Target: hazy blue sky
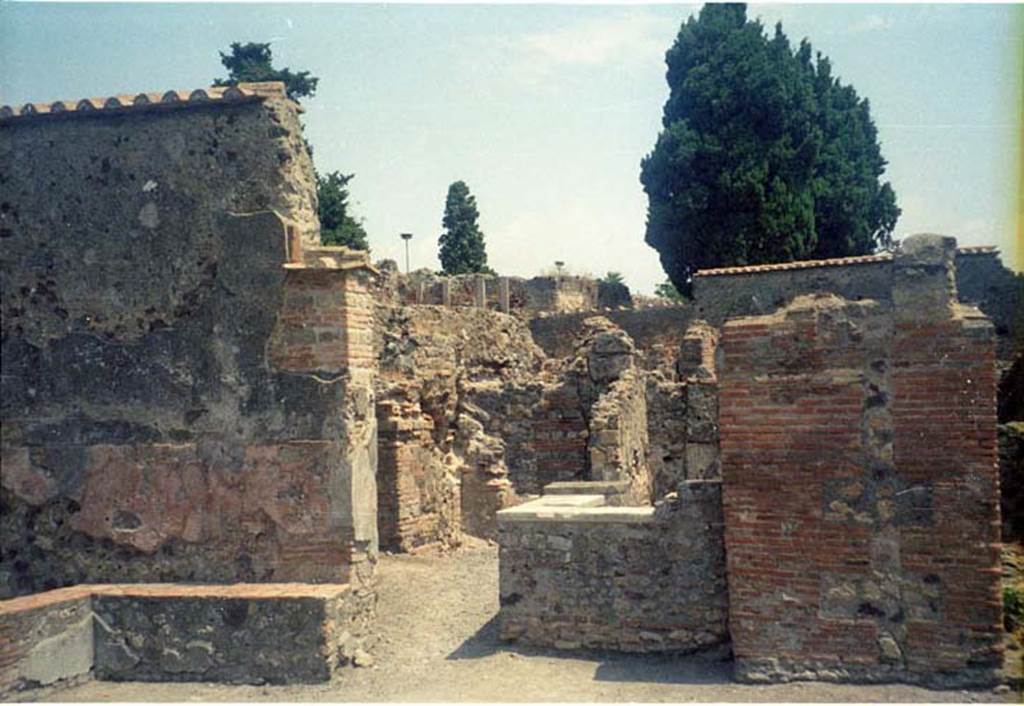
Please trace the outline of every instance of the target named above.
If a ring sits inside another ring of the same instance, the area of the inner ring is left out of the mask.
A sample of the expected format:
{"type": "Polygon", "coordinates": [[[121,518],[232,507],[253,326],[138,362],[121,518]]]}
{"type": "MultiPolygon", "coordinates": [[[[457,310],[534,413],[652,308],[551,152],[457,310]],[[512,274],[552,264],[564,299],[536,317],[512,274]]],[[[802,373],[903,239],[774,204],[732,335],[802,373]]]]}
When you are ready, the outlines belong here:
{"type": "MultiPolygon", "coordinates": [[[[364,218],[375,258],[401,258],[400,231],[413,231],[412,265],[437,268],[436,251],[445,194],[450,182],[463,178],[477,197],[491,265],[502,273],[532,275],[562,259],[575,271],[622,271],[629,286],[648,293],[663,277],[655,252],[643,243],[646,201],[638,180],[639,161],[654,145],[666,92],[663,58],[680,25],[697,5],[563,6],[180,4],[31,4],[0,1],[0,104],[204,86],[223,73],[217,53],[234,41],[271,41],[277,65],[309,70],[322,79],[316,97],[307,102],[305,119],[319,169],[355,172],[351,187],[356,215],[364,218]]],[[[973,5],[751,5],[749,12],[771,26],[780,18],[792,42],[805,37],[832,59],[834,72],[869,99],[902,213],[897,236],[926,231],[953,234],[964,244],[999,244],[1005,252],[1013,245],[1017,177],[1021,39],[1020,7],[973,5]]]]}

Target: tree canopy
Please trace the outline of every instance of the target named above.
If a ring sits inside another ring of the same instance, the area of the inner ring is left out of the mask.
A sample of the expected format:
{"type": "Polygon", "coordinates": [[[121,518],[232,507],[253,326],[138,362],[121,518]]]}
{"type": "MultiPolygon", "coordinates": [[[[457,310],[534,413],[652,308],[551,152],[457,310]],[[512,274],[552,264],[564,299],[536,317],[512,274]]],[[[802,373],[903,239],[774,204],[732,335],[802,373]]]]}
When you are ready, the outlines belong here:
{"type": "Polygon", "coordinates": [[[878,181],[885,168],[867,101],[832,75],[831,63],[819,53],[812,61],[812,47],[805,39],[794,52],[779,23],[770,39],[760,22],[747,20],[745,4],[709,4],[683,24],[666,58],[670,94],[663,111],[663,128],[651,153],[642,160],[640,179],[649,200],[646,242],[659,252],[662,266],[677,289],[689,293],[692,273],[700,268],[741,265],[863,254],[889,245],[899,212],[891,185],[878,181]]]}
{"type": "Polygon", "coordinates": [[[483,233],[479,229],[477,222],[479,214],[474,196],[470,194],[468,186],[462,180],[451,184],[448,190],[443,220],[444,233],[439,238],[439,257],[444,273],[450,275],[483,272],[493,272],[487,266],[487,258],[483,233]]]}
{"type": "Polygon", "coordinates": [[[669,279],[655,286],[654,294],[657,297],[668,299],[675,301],[681,301],[686,299],[669,279]]]}
{"type": "Polygon", "coordinates": [[[367,235],[361,223],[349,214],[348,193],[347,184],[355,176],[335,171],[324,175],[317,174],[318,215],[321,227],[321,242],[325,245],[340,245],[359,250],[369,250],[367,235]]]}
{"type": "Polygon", "coordinates": [[[272,65],[272,52],[269,43],[244,43],[235,42],[230,45],[230,53],[220,52],[221,63],[229,72],[228,79],[214,79],[214,86],[229,86],[244,82],[280,81],[285,83],[286,93],[289,98],[297,101],[301,98],[314,96],[319,78],[310,75],[309,71],[292,72],[289,68],[275,69],[272,65]]]}

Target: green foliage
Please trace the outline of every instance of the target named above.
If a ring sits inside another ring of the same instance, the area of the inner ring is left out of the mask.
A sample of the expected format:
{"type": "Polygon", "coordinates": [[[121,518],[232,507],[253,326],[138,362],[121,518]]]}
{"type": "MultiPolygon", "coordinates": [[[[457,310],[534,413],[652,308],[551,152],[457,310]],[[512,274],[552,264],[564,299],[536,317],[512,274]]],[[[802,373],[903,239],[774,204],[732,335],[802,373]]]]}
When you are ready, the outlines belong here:
{"type": "Polygon", "coordinates": [[[886,163],[881,155],[867,101],[832,77],[830,61],[819,54],[814,62],[806,39],[794,53],[779,24],[769,39],[760,22],[747,20],[745,4],[707,4],[684,24],[666,58],[670,95],[663,112],[663,129],[652,152],[642,161],[640,178],[649,201],[646,243],[658,250],[663,267],[676,288],[689,293],[691,275],[696,269],[862,254],[888,245],[899,213],[891,185],[878,183],[886,163]]]}
{"type": "Polygon", "coordinates": [[[229,73],[228,79],[214,79],[214,85],[219,86],[235,85],[242,82],[281,81],[285,83],[287,96],[295,101],[304,97],[312,97],[316,90],[319,79],[310,75],[308,71],[293,72],[288,68],[274,69],[272,65],[272,54],[269,43],[245,43],[234,42],[230,46],[230,54],[220,52],[221,62],[229,73]]]}
{"type": "Polygon", "coordinates": [[[620,272],[610,271],[602,278],[598,278],[598,282],[609,284],[624,284],[624,280],[620,272]]]}
{"type": "Polygon", "coordinates": [[[675,301],[685,301],[686,297],[676,287],[669,279],[656,286],[654,292],[655,296],[668,299],[675,301]]]}
{"type": "Polygon", "coordinates": [[[1012,632],[1018,627],[1024,626],[1024,591],[1014,586],[1005,586],[1003,590],[1004,620],[1006,630],[1012,632]]]}
{"type": "Polygon", "coordinates": [[[335,171],[322,176],[317,174],[318,213],[321,227],[321,242],[325,245],[340,245],[359,250],[369,250],[367,235],[362,225],[348,213],[348,192],[347,185],[355,174],[345,174],[335,171]]]}
{"type": "Polygon", "coordinates": [[[445,231],[439,238],[439,257],[444,273],[450,275],[470,273],[494,273],[487,265],[484,237],[477,224],[479,213],[476,206],[475,197],[470,194],[468,186],[461,180],[450,185],[447,195],[443,223],[445,231]]]}

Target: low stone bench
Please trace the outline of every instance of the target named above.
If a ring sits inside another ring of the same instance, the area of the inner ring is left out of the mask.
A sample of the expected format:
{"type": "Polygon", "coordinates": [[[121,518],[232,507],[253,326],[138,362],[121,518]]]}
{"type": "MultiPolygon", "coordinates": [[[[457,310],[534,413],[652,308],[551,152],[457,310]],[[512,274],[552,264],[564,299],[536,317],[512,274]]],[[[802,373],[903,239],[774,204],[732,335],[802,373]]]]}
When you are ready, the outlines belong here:
{"type": "Polygon", "coordinates": [[[681,484],[676,501],[654,506],[611,506],[599,485],[591,483],[560,484],[555,488],[546,485],[544,497],[496,513],[499,531],[500,629],[501,637],[531,645],[564,649],[593,648],[631,652],[694,653],[728,653],[727,608],[720,483],[716,481],[687,481],[681,484]],[[569,490],[594,490],[588,494],[564,494],[569,490]]]}
{"type": "Polygon", "coordinates": [[[316,683],[330,680],[338,668],[341,647],[366,632],[374,610],[375,594],[343,584],[288,584],[189,585],[185,584],[103,584],[83,585],[0,601],[0,694],[91,674],[100,680],[177,681],[206,681],[232,683],[316,683]]]}

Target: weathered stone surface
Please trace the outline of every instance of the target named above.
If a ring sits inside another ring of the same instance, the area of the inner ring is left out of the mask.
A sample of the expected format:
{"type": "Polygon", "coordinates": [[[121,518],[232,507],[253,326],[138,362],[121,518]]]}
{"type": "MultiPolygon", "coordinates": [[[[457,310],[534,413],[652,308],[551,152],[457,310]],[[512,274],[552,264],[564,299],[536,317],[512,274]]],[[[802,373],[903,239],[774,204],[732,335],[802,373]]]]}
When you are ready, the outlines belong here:
{"type": "Polygon", "coordinates": [[[0,695],[91,673],[98,679],[146,681],[210,681],[236,683],[309,683],[329,680],[345,662],[349,652],[361,655],[363,664],[373,660],[366,648],[373,646],[370,629],[377,599],[374,592],[342,585],[272,584],[196,585],[163,584],[110,584],[78,586],[0,602],[0,695]]]}
{"type": "Polygon", "coordinates": [[[589,310],[606,305],[617,306],[629,300],[629,290],[605,291],[602,297],[598,282],[590,278],[573,276],[525,278],[475,274],[444,276],[425,269],[402,275],[393,263],[381,268],[386,275],[379,287],[379,301],[390,306],[433,305],[485,308],[509,313],[505,308],[523,315],[532,316],[544,313],[589,310]]]}
{"type": "Polygon", "coordinates": [[[296,274],[286,269],[285,218],[313,241],[317,231],[313,174],[293,103],[272,97],[244,102],[224,101],[177,110],[87,114],[6,124],[0,136],[0,196],[6,233],[0,260],[3,315],[0,392],[5,472],[0,500],[0,595],[17,594],[84,581],[344,579],[346,556],[371,557],[375,549],[373,392],[367,373],[374,364],[366,266],[319,275],[335,284],[336,304],[313,312],[331,321],[308,321],[326,359],[305,361],[299,340],[281,336],[302,312],[296,301],[296,274]],[[293,444],[333,448],[296,456],[293,444]],[[340,330],[345,340],[330,343],[326,336],[340,330]]]}
{"type": "Polygon", "coordinates": [[[128,597],[99,595],[93,600],[96,619],[96,677],[103,680],[164,681],[209,681],[239,683],[311,683],[330,679],[334,667],[323,625],[327,619],[325,602],[321,599],[307,598],[261,600],[249,598],[128,597]]]}
{"type": "Polygon", "coordinates": [[[994,466],[994,360],[991,331],[977,315],[948,302],[949,280],[942,272],[909,272],[896,260],[894,289],[933,286],[939,294],[917,293],[913,301],[933,309],[900,313],[889,305],[827,296],[799,298],[775,315],[732,320],[723,326],[720,418],[731,628],[738,678],[755,681],[799,679],[905,681],[944,686],[996,684],[1001,660],[998,573],[997,493],[994,466]]]}
{"type": "Polygon", "coordinates": [[[595,648],[637,652],[687,652],[724,647],[729,640],[726,625],[727,601],[719,483],[714,482],[684,483],[680,496],[657,507],[592,507],[592,501],[570,505],[569,500],[601,497],[554,495],[499,513],[500,545],[501,634],[508,639],[561,649],[595,648]]]}
{"type": "Polygon", "coordinates": [[[1003,521],[1002,537],[1006,540],[1024,540],[1024,422],[1012,422],[998,427],[1001,504],[1001,513],[1003,521]]]}
{"type": "Polygon", "coordinates": [[[695,307],[691,305],[674,306],[631,310],[589,311],[559,314],[532,318],[529,322],[531,332],[538,345],[551,357],[571,357],[574,353],[574,343],[584,331],[584,322],[598,313],[626,332],[633,341],[645,368],[671,367],[675,362],[680,344],[689,324],[696,316],[695,307]]]}
{"type": "Polygon", "coordinates": [[[380,461],[380,525],[388,547],[409,549],[427,544],[456,545],[463,530],[482,536],[494,535],[494,511],[517,501],[511,477],[519,468],[536,469],[535,454],[522,451],[528,446],[533,449],[531,409],[541,396],[544,384],[529,381],[540,369],[543,354],[533,343],[525,326],[513,317],[482,309],[380,306],[377,313],[380,324],[377,346],[381,371],[377,384],[380,461]]]}
{"type": "Polygon", "coordinates": [[[80,594],[59,602],[30,606],[18,611],[6,609],[5,602],[0,601],[0,697],[31,687],[48,685],[60,681],[88,675],[93,666],[93,630],[91,606],[88,594],[80,594]]]}

